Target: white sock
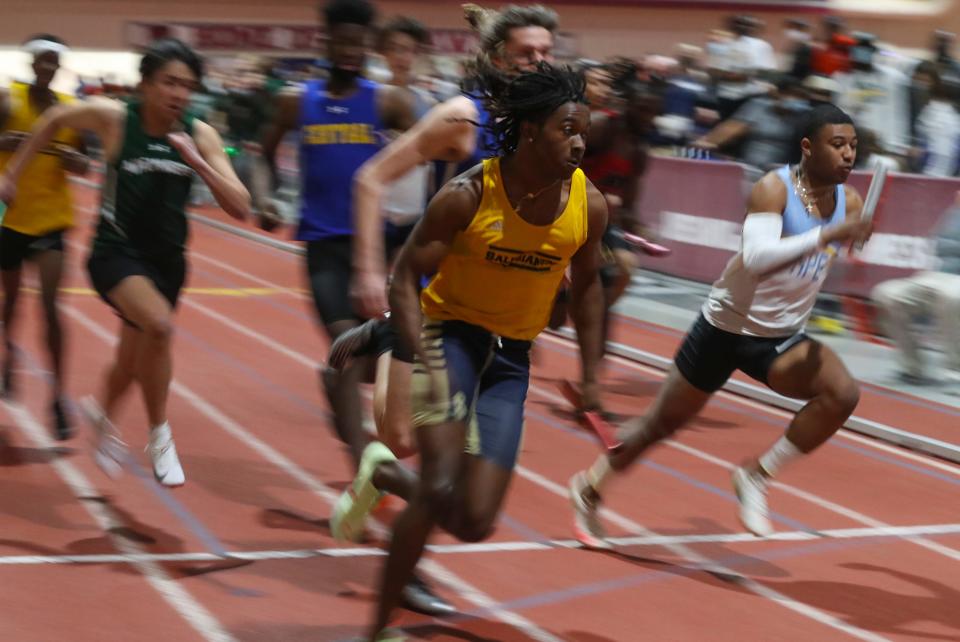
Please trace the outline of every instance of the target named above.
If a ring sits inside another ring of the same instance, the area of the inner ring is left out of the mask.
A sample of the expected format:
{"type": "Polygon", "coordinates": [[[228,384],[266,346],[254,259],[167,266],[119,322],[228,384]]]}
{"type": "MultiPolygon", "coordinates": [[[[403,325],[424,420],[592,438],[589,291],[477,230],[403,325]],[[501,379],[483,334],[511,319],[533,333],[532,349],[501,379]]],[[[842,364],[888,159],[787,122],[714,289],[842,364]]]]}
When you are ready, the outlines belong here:
{"type": "Polygon", "coordinates": [[[804,454],[785,436],[777,441],[770,449],[759,458],[759,464],[761,469],[770,477],[775,477],[784,466],[804,454]]]}
{"type": "Polygon", "coordinates": [[[615,472],[610,465],[608,457],[602,454],[586,472],[586,477],[587,481],[597,494],[602,494],[603,488],[609,480],[613,477],[615,472]]]}
{"type": "Polygon", "coordinates": [[[152,444],[156,444],[163,443],[172,439],[172,432],[168,421],[163,422],[163,423],[152,428],[150,434],[150,440],[152,444]]]}

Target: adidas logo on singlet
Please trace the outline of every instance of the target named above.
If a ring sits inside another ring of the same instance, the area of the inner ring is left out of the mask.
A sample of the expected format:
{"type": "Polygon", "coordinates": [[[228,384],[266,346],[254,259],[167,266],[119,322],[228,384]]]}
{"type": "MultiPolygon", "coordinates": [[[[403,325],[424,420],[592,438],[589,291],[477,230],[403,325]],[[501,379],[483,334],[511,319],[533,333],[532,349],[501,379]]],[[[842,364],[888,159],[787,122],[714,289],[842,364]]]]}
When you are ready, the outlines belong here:
{"type": "Polygon", "coordinates": [[[325,108],[328,113],[339,114],[348,114],[350,111],[349,107],[339,106],[333,105],[329,105],[325,108]]]}
{"type": "Polygon", "coordinates": [[[487,230],[494,231],[502,231],[503,225],[501,220],[498,219],[493,221],[487,225],[487,230]]]}

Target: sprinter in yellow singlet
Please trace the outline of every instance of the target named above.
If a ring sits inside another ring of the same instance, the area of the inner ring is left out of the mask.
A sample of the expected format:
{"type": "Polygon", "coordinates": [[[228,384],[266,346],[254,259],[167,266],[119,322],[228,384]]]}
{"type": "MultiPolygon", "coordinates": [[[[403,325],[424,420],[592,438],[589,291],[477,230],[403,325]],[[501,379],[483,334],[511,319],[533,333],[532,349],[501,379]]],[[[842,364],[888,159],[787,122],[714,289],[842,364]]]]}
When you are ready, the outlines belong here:
{"type": "Polygon", "coordinates": [[[523,429],[523,413],[529,378],[529,348],[547,323],[556,293],[566,268],[571,267],[574,316],[580,338],[585,397],[597,399],[594,372],[602,350],[603,295],[599,279],[600,241],[606,225],[606,201],[579,169],[590,121],[581,74],[544,65],[508,80],[488,73],[483,92],[500,153],[449,182],[436,196],[399,256],[389,297],[400,341],[408,343],[417,355],[411,384],[413,416],[421,458],[421,476],[405,493],[409,505],[396,521],[370,640],[376,640],[386,624],[435,524],[463,541],[482,541],[492,532],[514,469],[523,429]],[[433,275],[424,292],[418,292],[421,277],[433,275]]]}
{"type": "MultiPolygon", "coordinates": [[[[74,130],[62,129],[55,133],[53,140],[26,168],[17,186],[18,196],[5,212],[0,229],[0,278],[4,292],[3,319],[5,349],[2,367],[3,394],[10,399],[15,393],[15,351],[12,338],[20,289],[23,262],[30,261],[36,263],[46,326],[46,341],[51,360],[53,379],[51,411],[53,435],[61,440],[71,437],[71,424],[62,400],[63,362],[63,338],[57,304],[57,294],[63,271],[64,259],[64,233],[74,225],[73,209],[66,172],[86,172],[89,159],[79,152],[80,138],[74,130]]],[[[53,35],[39,34],[28,39],[22,47],[32,58],[32,69],[36,77],[33,83],[14,83],[7,89],[0,89],[0,173],[4,170],[12,153],[29,134],[42,114],[53,106],[72,102],[72,97],[54,91],[49,87],[59,69],[60,55],[68,49],[63,41],[53,35]]]]}

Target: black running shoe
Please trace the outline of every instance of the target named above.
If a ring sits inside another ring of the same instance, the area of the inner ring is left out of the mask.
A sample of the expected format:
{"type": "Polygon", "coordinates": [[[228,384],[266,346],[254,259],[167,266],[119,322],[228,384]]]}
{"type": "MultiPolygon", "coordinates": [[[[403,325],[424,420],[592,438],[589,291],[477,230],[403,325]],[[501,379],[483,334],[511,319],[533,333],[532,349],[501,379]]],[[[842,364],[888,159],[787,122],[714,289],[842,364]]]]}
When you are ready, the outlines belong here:
{"type": "Polygon", "coordinates": [[[405,607],[411,610],[428,615],[437,616],[448,616],[457,612],[454,606],[433,592],[431,588],[418,576],[414,575],[412,579],[402,590],[402,600],[405,607]]]}
{"type": "Polygon", "coordinates": [[[370,353],[373,349],[382,326],[390,323],[386,319],[376,318],[368,321],[343,333],[335,339],[331,346],[327,364],[328,368],[337,371],[341,370],[348,362],[353,357],[370,353]]]}

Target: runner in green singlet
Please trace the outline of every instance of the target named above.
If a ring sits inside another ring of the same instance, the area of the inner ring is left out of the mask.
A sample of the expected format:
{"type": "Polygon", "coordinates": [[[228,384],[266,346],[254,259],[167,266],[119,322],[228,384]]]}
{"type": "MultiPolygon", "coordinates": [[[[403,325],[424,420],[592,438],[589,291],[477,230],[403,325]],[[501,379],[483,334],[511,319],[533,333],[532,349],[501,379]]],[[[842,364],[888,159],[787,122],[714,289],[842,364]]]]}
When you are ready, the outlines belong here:
{"type": "Polygon", "coordinates": [[[195,52],[177,40],[166,39],[155,42],[142,58],[139,97],[128,105],[103,98],[50,109],[37,124],[30,140],[21,146],[0,177],[0,201],[11,202],[16,194],[16,183],[27,161],[46,145],[51,135],[61,127],[92,131],[102,140],[107,166],[98,225],[88,265],[91,282],[101,297],[115,309],[123,321],[114,363],[108,368],[99,402],[91,396],[83,400],[83,409],[98,431],[96,461],[109,474],[116,477],[127,454],[111,420],[120,400],[135,381],[141,388],[150,425],[149,451],[157,481],[168,486],[181,486],[185,480],[166,417],[166,401],[172,374],[171,348],[173,311],[186,274],[185,249],[188,231],[185,209],[194,173],[206,182],[221,208],[239,220],[249,215],[250,197],[231,167],[218,134],[212,127],[184,113],[191,94],[202,78],[202,62],[195,52]]]}

